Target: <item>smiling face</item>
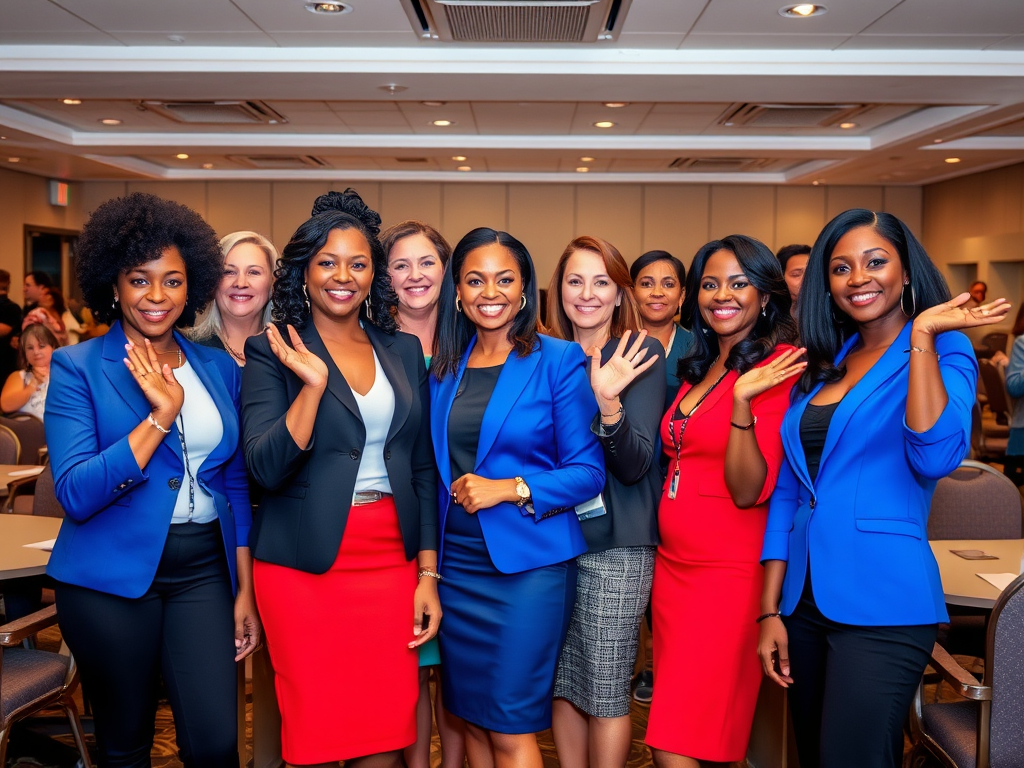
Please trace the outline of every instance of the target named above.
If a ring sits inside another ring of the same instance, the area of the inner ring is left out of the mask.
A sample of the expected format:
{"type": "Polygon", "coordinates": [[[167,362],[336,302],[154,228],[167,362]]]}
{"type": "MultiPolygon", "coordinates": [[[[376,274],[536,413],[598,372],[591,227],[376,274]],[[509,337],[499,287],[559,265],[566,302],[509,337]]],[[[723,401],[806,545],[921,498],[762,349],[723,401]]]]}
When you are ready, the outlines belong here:
{"type": "Polygon", "coordinates": [[[634,290],[634,295],[639,305],[639,309],[644,322],[657,326],[666,324],[677,314],[684,298],[684,287],[679,280],[675,269],[668,260],[660,260],[652,263],[639,272],[634,290]]]}
{"type": "Polygon", "coordinates": [[[403,238],[395,242],[388,255],[388,267],[394,289],[398,297],[400,308],[412,311],[422,311],[434,307],[438,302],[444,267],[433,243],[424,234],[416,233],[403,238]]]}
{"type": "Polygon", "coordinates": [[[366,239],[357,228],[331,230],[324,246],[310,260],[305,274],[309,301],[314,319],[336,321],[358,313],[360,306],[369,295],[374,274],[370,246],[366,239]]]}
{"type": "Polygon", "coordinates": [[[574,335],[578,336],[580,331],[610,330],[615,307],[621,302],[618,285],[607,274],[607,268],[601,256],[589,250],[576,250],[567,258],[561,283],[561,301],[563,309],[573,327],[574,335]]]}
{"type": "Polygon", "coordinates": [[[809,254],[801,254],[790,257],[786,262],[785,272],[784,276],[791,299],[795,305],[801,287],[804,275],[809,258],[809,254]]]}
{"type": "Polygon", "coordinates": [[[510,251],[500,244],[493,243],[472,250],[467,254],[460,270],[459,281],[456,287],[466,319],[482,330],[492,331],[503,330],[507,332],[520,308],[524,287],[518,264],[510,251]]]}
{"type": "Polygon", "coordinates": [[[40,369],[49,369],[53,348],[50,344],[34,336],[32,336],[23,342],[25,359],[31,368],[40,369]]]}
{"type": "Polygon", "coordinates": [[[828,263],[829,287],[836,306],[860,325],[901,316],[900,299],[907,278],[899,256],[894,246],[868,225],[851,230],[838,240],[828,263]]]}
{"type": "Polygon", "coordinates": [[[228,316],[240,319],[249,319],[263,311],[269,301],[273,282],[272,273],[266,252],[254,243],[242,242],[230,249],[224,260],[224,273],[215,295],[216,304],[222,316],[228,316]]]}
{"type": "Polygon", "coordinates": [[[185,306],[187,295],[187,279],[185,262],[176,246],[169,246],[163,250],[159,258],[145,263],[119,274],[115,290],[115,300],[119,301],[126,333],[131,339],[133,333],[149,338],[159,347],[159,342],[170,335],[185,306]]]}
{"type": "Polygon", "coordinates": [[[698,305],[704,322],[720,339],[745,338],[753,327],[766,300],[745,275],[736,256],[731,251],[719,250],[712,254],[705,264],[700,283],[700,292],[698,296],[698,305]]]}

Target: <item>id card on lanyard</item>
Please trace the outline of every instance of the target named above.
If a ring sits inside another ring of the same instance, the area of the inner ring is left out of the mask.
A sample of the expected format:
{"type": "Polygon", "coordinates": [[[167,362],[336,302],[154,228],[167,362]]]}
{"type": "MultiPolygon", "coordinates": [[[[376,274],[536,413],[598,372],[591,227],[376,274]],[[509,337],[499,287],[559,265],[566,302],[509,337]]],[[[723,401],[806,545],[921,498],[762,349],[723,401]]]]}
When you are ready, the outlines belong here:
{"type": "Polygon", "coordinates": [[[680,465],[682,441],[689,419],[711,393],[722,381],[728,373],[727,368],[712,385],[701,396],[688,413],[684,415],[680,414],[678,431],[676,435],[676,419],[674,414],[668,425],[670,438],[675,449],[675,462],[669,486],[668,497],[672,500],[676,499],[680,476],[680,465]]]}

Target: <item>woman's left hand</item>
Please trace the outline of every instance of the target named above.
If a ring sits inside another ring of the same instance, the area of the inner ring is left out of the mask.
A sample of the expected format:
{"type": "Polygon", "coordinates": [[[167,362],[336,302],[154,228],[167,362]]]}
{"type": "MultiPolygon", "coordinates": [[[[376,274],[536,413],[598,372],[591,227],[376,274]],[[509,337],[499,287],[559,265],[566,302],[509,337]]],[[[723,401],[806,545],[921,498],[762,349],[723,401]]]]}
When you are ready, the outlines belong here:
{"type": "Polygon", "coordinates": [[[519,498],[515,491],[516,485],[515,479],[495,480],[488,479],[472,474],[466,474],[456,480],[452,483],[451,490],[454,503],[461,505],[468,513],[474,514],[480,510],[491,508],[502,502],[517,502],[519,498]]]}
{"type": "Polygon", "coordinates": [[[239,591],[235,599],[234,606],[235,644],[236,652],[235,661],[237,662],[252,654],[259,644],[261,637],[261,624],[256,607],[254,595],[251,589],[239,591]]]}
{"type": "Polygon", "coordinates": [[[414,597],[414,617],[413,634],[415,639],[408,644],[409,649],[421,646],[436,636],[442,614],[438,593],[436,579],[428,576],[422,576],[419,580],[414,597]],[[428,617],[429,622],[424,629],[423,624],[424,615],[428,617]]]}
{"type": "Polygon", "coordinates": [[[734,397],[736,401],[748,403],[757,396],[790,378],[803,372],[807,365],[806,361],[797,361],[806,351],[805,347],[792,350],[780,355],[768,364],[756,367],[739,377],[734,386],[734,397]]]}
{"type": "MultiPolygon", "coordinates": [[[[653,365],[657,358],[655,354],[644,360],[648,352],[642,346],[647,333],[644,329],[638,333],[634,342],[627,351],[631,332],[627,330],[623,334],[615,351],[607,362],[601,365],[601,349],[595,345],[589,352],[592,361],[590,374],[591,386],[600,405],[614,402],[624,389],[641,374],[653,365]]],[[[602,414],[606,410],[602,406],[602,414]]]]}
{"type": "Polygon", "coordinates": [[[921,312],[913,322],[913,331],[937,335],[942,332],[998,324],[1004,320],[1011,306],[1003,297],[990,303],[974,307],[964,306],[971,296],[965,291],[947,302],[935,306],[921,312]]]}

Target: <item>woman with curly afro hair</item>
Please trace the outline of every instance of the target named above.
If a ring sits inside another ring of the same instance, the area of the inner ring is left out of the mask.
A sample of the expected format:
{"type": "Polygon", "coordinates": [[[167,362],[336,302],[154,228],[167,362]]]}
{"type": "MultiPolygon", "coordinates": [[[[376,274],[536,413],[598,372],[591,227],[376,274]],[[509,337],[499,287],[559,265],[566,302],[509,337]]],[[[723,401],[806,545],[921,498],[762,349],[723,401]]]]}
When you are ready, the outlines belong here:
{"type": "Polygon", "coordinates": [[[300,226],[283,250],[272,297],[276,324],[246,343],[242,404],[246,459],[255,480],[265,489],[253,528],[255,591],[267,638],[282,716],[282,754],[289,764],[387,768],[404,766],[401,750],[415,741],[418,688],[418,648],[436,635],[441,615],[438,596],[436,474],[430,439],[428,379],[421,346],[416,336],[397,333],[392,311],[397,302],[378,235],[380,219],[353,190],[318,197],[309,220],[300,226]],[[365,703],[365,690],[385,690],[387,717],[365,703]]]}
{"type": "Polygon", "coordinates": [[[91,216],[78,243],[78,280],[94,316],[112,325],[105,336],[56,351],[52,358],[46,427],[57,497],[67,512],[49,562],[64,637],[76,660],[92,702],[101,766],[149,768],[159,676],[164,679],[172,708],[181,759],[185,766],[237,767],[236,664],[256,648],[260,634],[253,593],[248,541],[251,518],[238,413],[240,372],[226,353],[192,344],[175,329],[193,324],[196,308],[205,306],[220,278],[222,258],[215,233],[192,209],[154,196],[137,193],[103,203],[91,216]]]}

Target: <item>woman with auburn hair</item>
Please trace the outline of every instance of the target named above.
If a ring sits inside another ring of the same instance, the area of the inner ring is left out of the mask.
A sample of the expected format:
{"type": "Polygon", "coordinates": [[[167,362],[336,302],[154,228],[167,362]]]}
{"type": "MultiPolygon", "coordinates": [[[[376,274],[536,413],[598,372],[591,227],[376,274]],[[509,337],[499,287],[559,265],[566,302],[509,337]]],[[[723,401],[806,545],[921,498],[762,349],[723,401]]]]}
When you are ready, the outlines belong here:
{"type": "Polygon", "coordinates": [[[585,506],[576,506],[588,551],[576,558],[578,576],[575,605],[559,661],[554,692],[553,731],[560,764],[565,768],[622,768],[627,763],[633,730],[629,715],[631,677],[637,653],[640,623],[649,601],[657,542],[657,511],[662,482],[655,449],[666,389],[663,346],[638,328],[641,322],[627,265],[613,245],[597,237],[582,236],[571,241],[558,261],[548,292],[552,335],[577,342],[588,356],[589,381],[600,412],[590,427],[602,445],[607,474],[603,492],[585,506]]]}
{"type": "Polygon", "coordinates": [[[30,414],[43,421],[44,417],[46,397],[50,376],[51,355],[60,345],[56,337],[50,329],[38,322],[29,326],[22,331],[18,354],[20,369],[12,373],[4,383],[0,398],[0,408],[5,413],[21,412],[30,414]]]}

